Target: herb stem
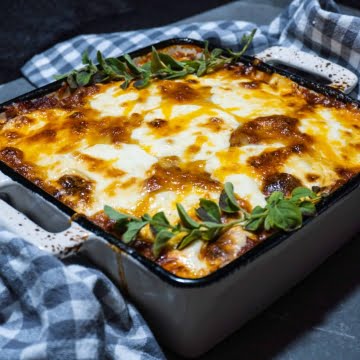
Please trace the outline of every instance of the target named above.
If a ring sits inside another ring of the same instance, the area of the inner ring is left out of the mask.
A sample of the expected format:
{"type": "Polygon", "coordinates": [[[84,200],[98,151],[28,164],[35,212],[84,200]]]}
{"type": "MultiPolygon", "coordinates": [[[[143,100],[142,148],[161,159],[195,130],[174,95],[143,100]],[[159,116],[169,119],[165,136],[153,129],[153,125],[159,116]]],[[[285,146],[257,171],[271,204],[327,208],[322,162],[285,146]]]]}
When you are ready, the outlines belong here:
{"type": "Polygon", "coordinates": [[[205,42],[205,46],[202,53],[198,59],[186,60],[179,61],[167,54],[159,52],[153,47],[150,61],[142,65],[137,65],[131,57],[126,54],[119,58],[105,58],[99,50],[97,54],[98,65],[94,64],[85,51],[82,57],[82,62],[84,67],[78,70],[74,70],[67,74],[54,77],[57,79],[65,78],[71,89],[98,83],[104,83],[112,81],[122,81],[120,87],[125,90],[132,83],[134,87],[139,89],[147,87],[153,79],[174,79],[183,78],[191,74],[195,74],[199,77],[212,72],[223,66],[240,60],[240,58],[248,48],[255,34],[256,28],[248,35],[244,35],[240,43],[242,49],[238,52],[234,52],[230,49],[224,50],[216,48],[210,52],[208,48],[208,42],[205,42]]]}
{"type": "Polygon", "coordinates": [[[309,189],[302,187],[295,188],[289,197],[285,197],[284,193],[275,190],[267,199],[265,207],[257,206],[249,213],[240,206],[235,194],[233,184],[225,183],[224,188],[220,196],[218,204],[211,200],[202,198],[199,202],[200,206],[196,211],[197,217],[203,222],[198,222],[189,215],[181,204],[176,205],[180,221],[175,225],[171,224],[163,212],[159,212],[152,216],[145,214],[140,218],[120,213],[108,206],[104,208],[105,213],[118,224],[127,229],[122,235],[123,242],[132,242],[144,226],[149,225],[154,237],[153,251],[155,256],[159,256],[163,248],[173,239],[177,242],[176,248],[180,250],[186,247],[196,240],[213,241],[230,229],[236,226],[241,226],[247,231],[253,232],[270,231],[293,231],[302,226],[303,216],[315,215],[316,210],[315,205],[321,197],[309,189]],[[229,222],[222,222],[221,215],[234,214],[239,218],[229,222]]]}

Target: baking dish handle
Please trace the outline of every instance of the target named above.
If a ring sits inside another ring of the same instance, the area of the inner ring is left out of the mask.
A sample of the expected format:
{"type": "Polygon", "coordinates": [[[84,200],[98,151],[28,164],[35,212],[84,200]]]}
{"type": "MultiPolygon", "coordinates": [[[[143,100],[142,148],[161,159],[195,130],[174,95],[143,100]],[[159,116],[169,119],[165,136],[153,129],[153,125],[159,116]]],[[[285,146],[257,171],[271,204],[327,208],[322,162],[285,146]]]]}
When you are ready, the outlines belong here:
{"type": "Polygon", "coordinates": [[[59,232],[52,232],[44,230],[44,229],[36,224],[25,215],[17,210],[0,198],[0,205],[1,211],[0,224],[17,235],[43,250],[50,252],[57,256],[63,257],[68,255],[80,246],[91,234],[74,222],[71,222],[69,217],[69,226],[66,230],[59,232]]]}
{"type": "Polygon", "coordinates": [[[273,64],[281,64],[290,66],[296,69],[320,76],[328,80],[331,87],[336,88],[347,94],[351,92],[354,89],[358,82],[358,78],[355,74],[341,66],[320,57],[292,48],[287,47],[273,46],[256,55],[256,58],[266,63],[273,64]]]}

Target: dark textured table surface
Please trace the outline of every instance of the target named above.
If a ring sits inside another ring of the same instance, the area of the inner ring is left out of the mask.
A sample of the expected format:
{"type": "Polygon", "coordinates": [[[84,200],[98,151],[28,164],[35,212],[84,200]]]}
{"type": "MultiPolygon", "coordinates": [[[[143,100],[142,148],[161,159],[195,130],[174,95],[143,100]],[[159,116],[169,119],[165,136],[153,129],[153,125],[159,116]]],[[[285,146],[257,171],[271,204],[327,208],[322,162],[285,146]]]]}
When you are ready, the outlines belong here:
{"type": "Polygon", "coordinates": [[[231,0],[183,0],[179,1],[159,0],[104,0],[100,1],[92,0],[38,0],[34,1],[14,0],[1,0],[0,49],[0,84],[14,79],[20,76],[19,69],[26,60],[56,43],[83,33],[91,33],[112,32],[156,26],[167,24],[229,2],[231,0]]]}
{"type": "MultiPolygon", "coordinates": [[[[202,357],[201,360],[269,359],[290,360],[333,359],[360,360],[360,238],[358,234],[309,276],[260,315],[202,357]]],[[[36,8],[31,10],[25,2],[4,0],[1,5],[9,11],[9,18],[3,14],[0,37],[0,83],[12,80],[20,76],[19,68],[28,57],[59,41],[83,32],[117,31],[148,26],[156,26],[189,17],[186,21],[229,19],[249,20],[263,25],[271,20],[290,1],[284,0],[260,0],[256,2],[239,1],[194,17],[190,17],[209,8],[231,1],[207,0],[183,0],[177,3],[158,0],[153,0],[150,7],[145,1],[122,1],[111,0],[99,2],[85,1],[66,1],[60,2],[39,0],[30,4],[36,8]],[[47,11],[52,14],[49,19],[40,15],[47,11]],[[22,14],[16,13],[19,9],[18,4],[22,4],[22,14]],[[49,31],[44,37],[44,28],[49,31]],[[36,17],[27,16],[36,13],[36,17]]],[[[0,87],[0,101],[29,90],[31,85],[22,80],[0,87]]],[[[360,15],[360,11],[351,6],[360,5],[357,0],[345,0],[347,7],[342,7],[342,12],[360,15]]],[[[180,360],[181,358],[167,351],[168,360],[180,360]]]]}

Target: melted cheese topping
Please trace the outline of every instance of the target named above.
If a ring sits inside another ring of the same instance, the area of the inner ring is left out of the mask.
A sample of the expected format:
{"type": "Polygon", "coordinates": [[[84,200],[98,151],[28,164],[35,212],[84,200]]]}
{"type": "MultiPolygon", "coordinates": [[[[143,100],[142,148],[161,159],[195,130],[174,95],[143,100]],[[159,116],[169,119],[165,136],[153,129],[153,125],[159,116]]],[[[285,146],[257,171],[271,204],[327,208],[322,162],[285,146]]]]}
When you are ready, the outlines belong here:
{"type": "MultiPolygon", "coordinates": [[[[70,95],[61,90],[53,96],[9,107],[2,118],[0,136],[0,158],[22,174],[78,212],[82,213],[107,230],[112,228],[102,211],[105,204],[138,216],[164,211],[172,222],[177,222],[176,203],[181,203],[193,216],[200,197],[218,200],[224,182],[232,181],[240,202],[250,210],[257,205],[264,205],[266,196],[276,189],[289,193],[296,186],[319,186],[324,191],[331,191],[360,171],[360,112],[354,105],[346,105],[311,92],[276,74],[266,74],[249,66],[239,65],[217,71],[203,77],[189,76],[184,79],[168,81],[162,80],[155,81],[146,89],[138,90],[131,86],[123,91],[116,82],[80,89],[70,95]]],[[[170,271],[183,277],[202,277],[230,262],[255,245],[261,239],[237,227],[230,230],[213,243],[198,241],[181,251],[170,245],[159,259],[152,259],[170,271]]],[[[151,245],[153,238],[146,227],[133,245],[146,256],[152,258],[151,245]]]]}

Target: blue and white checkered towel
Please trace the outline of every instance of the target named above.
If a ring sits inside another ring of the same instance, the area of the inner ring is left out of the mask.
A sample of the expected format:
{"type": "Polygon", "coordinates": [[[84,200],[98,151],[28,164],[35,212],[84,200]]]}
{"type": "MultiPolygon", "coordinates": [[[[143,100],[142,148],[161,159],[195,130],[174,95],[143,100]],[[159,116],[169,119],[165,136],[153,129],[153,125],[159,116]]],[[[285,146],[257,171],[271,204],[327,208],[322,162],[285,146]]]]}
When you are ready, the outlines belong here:
{"type": "MultiPolygon", "coordinates": [[[[257,32],[248,52],[255,53],[273,45],[292,46],[321,56],[346,67],[360,76],[360,18],[340,14],[337,5],[331,0],[294,0],[283,14],[277,18],[268,26],[262,26],[257,32]]],[[[116,33],[78,36],[68,41],[60,43],[43,53],[33,57],[22,69],[24,76],[37,87],[53,81],[53,75],[66,73],[75,67],[81,66],[81,53],[88,48],[91,57],[95,58],[96,50],[102,51],[105,56],[117,56],[162,40],[177,37],[188,37],[196,39],[207,39],[221,46],[236,48],[243,34],[255,28],[256,24],[240,21],[218,21],[214,22],[195,23],[149,29],[140,31],[132,31],[116,33]]],[[[359,94],[358,86],[355,91],[359,94]]]]}
{"type": "Polygon", "coordinates": [[[109,359],[132,360],[156,360],[164,358],[153,336],[139,313],[130,303],[126,302],[120,292],[105,275],[80,256],[69,257],[65,263],[18,238],[8,231],[0,229],[0,360],[90,360],[109,359]]]}
{"type": "MultiPolygon", "coordinates": [[[[163,359],[162,355],[151,333],[134,307],[123,298],[119,291],[106,276],[83,259],[77,256],[63,262],[37,249],[0,228],[0,359],[125,359],[163,359]]],[[[360,75],[360,19],[340,14],[333,0],[294,0],[285,12],[268,26],[259,29],[250,50],[254,53],[276,44],[295,47],[320,55],[344,66],[360,75]]],[[[116,56],[168,38],[187,37],[198,39],[208,39],[222,46],[235,48],[243,34],[254,28],[255,24],[238,21],[222,21],[169,26],[147,30],[95,35],[82,35],[57,45],[45,52],[32,58],[22,69],[24,76],[38,87],[51,82],[55,74],[66,73],[74,67],[81,67],[81,53],[87,48],[93,58],[98,48],[107,56],[116,56]]]]}

